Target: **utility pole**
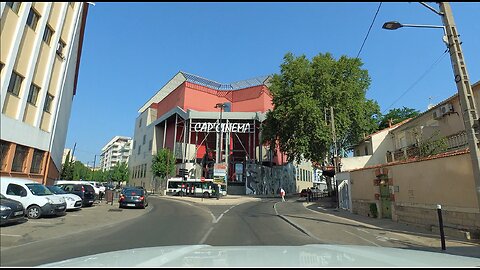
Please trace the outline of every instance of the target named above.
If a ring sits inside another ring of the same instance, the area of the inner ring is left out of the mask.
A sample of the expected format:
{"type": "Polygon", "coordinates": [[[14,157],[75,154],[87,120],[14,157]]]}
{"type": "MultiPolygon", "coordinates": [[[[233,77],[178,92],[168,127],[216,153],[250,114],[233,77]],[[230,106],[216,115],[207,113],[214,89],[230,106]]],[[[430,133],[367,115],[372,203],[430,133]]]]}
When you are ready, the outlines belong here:
{"type": "Polygon", "coordinates": [[[460,39],[459,38],[450,5],[448,2],[440,2],[439,5],[443,23],[446,31],[448,43],[447,47],[449,49],[451,61],[454,73],[454,77],[458,92],[468,142],[472,163],[473,175],[475,183],[478,206],[480,212],[480,167],[479,122],[480,120],[477,111],[473,93],[468,75],[464,57],[462,52],[460,39]]]}
{"type": "Polygon", "coordinates": [[[72,154],[70,157],[70,160],[67,162],[71,162],[73,159],[73,158],[75,151],[76,147],[76,143],[75,141],[73,149],[72,154]]]}
{"type": "Polygon", "coordinates": [[[96,180],[94,179],[95,165],[96,159],[96,155],[94,155],[94,158],[92,172],[92,181],[96,180]]]}
{"type": "Polygon", "coordinates": [[[334,110],[332,105],[330,108],[330,120],[332,130],[333,148],[334,153],[333,154],[334,175],[333,180],[334,178],[334,182],[336,194],[336,198],[337,208],[339,208],[339,201],[338,186],[336,181],[337,167],[337,149],[336,140],[337,142],[336,136],[334,120],[334,110]]]}

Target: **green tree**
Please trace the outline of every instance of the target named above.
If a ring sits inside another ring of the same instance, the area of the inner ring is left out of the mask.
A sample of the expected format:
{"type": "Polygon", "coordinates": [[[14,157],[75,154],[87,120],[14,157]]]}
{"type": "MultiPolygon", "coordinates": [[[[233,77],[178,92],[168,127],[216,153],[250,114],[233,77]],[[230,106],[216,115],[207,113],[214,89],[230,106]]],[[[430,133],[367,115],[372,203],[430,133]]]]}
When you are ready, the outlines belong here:
{"type": "Polygon", "coordinates": [[[91,178],[91,170],[87,167],[81,162],[79,161],[75,161],[73,164],[73,180],[81,180],[79,179],[86,180],[90,180],[91,178]]]}
{"type": "Polygon", "coordinates": [[[128,182],[129,178],[129,173],[128,166],[126,162],[120,162],[122,163],[117,163],[115,166],[114,165],[109,173],[109,174],[112,180],[120,183],[121,182],[128,182]]]}
{"type": "Polygon", "coordinates": [[[366,92],[370,84],[370,78],[367,70],[361,68],[363,64],[360,59],[343,56],[336,61],[330,53],[316,55],[310,62],[305,56],[295,57],[291,53],[287,53],[281,66],[281,73],[273,75],[270,88],[274,110],[268,111],[263,131],[263,143],[270,143],[271,147],[279,147],[281,151],[287,154],[289,161],[295,160],[300,161],[302,157],[320,164],[332,150],[332,131],[325,113],[332,106],[334,110],[334,119],[338,149],[344,153],[351,149],[363,136],[378,129],[377,118],[380,113],[377,102],[366,98],[366,92]]]}
{"type": "Polygon", "coordinates": [[[379,116],[379,124],[378,129],[381,130],[389,127],[390,120],[392,125],[399,123],[407,119],[417,117],[420,113],[420,111],[412,108],[402,107],[404,108],[397,108],[391,109],[387,114],[379,116]]]}
{"type": "Polygon", "coordinates": [[[62,179],[68,180],[72,180],[73,178],[73,172],[74,170],[73,163],[70,158],[70,150],[67,155],[64,163],[62,167],[61,178],[62,179]]]}
{"type": "Polygon", "coordinates": [[[151,169],[154,176],[155,187],[154,188],[156,191],[157,187],[157,183],[156,176],[163,180],[162,185],[163,188],[166,182],[167,176],[171,175],[175,173],[175,158],[172,152],[168,148],[163,148],[158,151],[156,155],[154,155],[152,162],[151,169]]]}

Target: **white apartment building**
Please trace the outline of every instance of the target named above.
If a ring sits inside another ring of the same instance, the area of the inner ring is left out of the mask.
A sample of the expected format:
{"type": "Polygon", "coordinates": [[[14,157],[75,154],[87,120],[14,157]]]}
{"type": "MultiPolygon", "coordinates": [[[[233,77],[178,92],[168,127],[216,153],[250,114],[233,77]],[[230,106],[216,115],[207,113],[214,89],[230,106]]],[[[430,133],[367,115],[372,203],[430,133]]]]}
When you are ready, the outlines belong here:
{"type": "Polygon", "coordinates": [[[105,171],[109,170],[117,164],[124,162],[128,164],[129,158],[131,152],[132,138],[128,137],[120,136],[116,136],[111,140],[102,148],[102,152],[100,158],[100,165],[101,169],[105,171]]]}
{"type": "Polygon", "coordinates": [[[46,184],[51,184],[59,177],[62,166],[62,159],[73,100],[76,90],[82,47],[88,9],[88,3],[81,2],[0,2],[1,25],[0,63],[0,95],[1,123],[0,158],[0,175],[5,176],[28,178],[46,184]]]}

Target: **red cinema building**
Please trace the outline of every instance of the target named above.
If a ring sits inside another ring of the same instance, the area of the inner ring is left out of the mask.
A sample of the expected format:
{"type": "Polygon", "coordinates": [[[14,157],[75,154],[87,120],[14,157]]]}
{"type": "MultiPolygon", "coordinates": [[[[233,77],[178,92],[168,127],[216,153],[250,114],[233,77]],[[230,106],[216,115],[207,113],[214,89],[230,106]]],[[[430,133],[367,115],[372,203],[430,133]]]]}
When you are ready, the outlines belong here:
{"type": "Polygon", "coordinates": [[[273,108],[271,94],[268,88],[269,75],[227,84],[220,83],[184,72],[179,72],[143,105],[136,120],[133,147],[129,163],[132,182],[139,186],[149,183],[153,176],[150,169],[152,157],[158,149],[167,148],[173,151],[176,159],[177,169],[186,168],[191,178],[214,178],[216,164],[223,164],[226,168],[226,179],[229,186],[243,186],[246,178],[245,171],[247,162],[268,165],[282,165],[286,163],[286,157],[279,152],[273,153],[264,146],[260,147],[261,143],[261,124],[265,120],[266,112],[273,108]]]}

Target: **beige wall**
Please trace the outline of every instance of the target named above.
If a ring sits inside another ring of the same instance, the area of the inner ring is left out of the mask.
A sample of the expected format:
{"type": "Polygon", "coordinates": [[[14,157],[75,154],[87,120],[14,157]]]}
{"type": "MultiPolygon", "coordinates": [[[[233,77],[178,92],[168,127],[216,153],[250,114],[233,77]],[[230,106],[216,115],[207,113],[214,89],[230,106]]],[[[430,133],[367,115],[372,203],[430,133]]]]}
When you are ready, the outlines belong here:
{"type": "MultiPolygon", "coordinates": [[[[25,109],[25,111],[23,119],[24,122],[30,124],[30,125],[34,125],[34,122],[37,111],[37,107],[27,103],[25,109]]],[[[38,104],[38,101],[37,102],[38,104]]]]}
{"type": "MultiPolygon", "coordinates": [[[[392,220],[422,225],[430,230],[439,224],[435,215],[437,205],[442,205],[442,210],[446,212],[446,226],[459,230],[476,231],[480,222],[480,213],[478,208],[470,156],[465,150],[461,154],[418,161],[399,163],[383,167],[388,169],[388,174],[390,193],[395,195],[392,204],[392,220]]],[[[380,193],[379,186],[375,186],[376,172],[380,166],[351,171],[351,186],[352,212],[363,215],[369,215],[369,204],[376,203],[381,218],[381,201],[374,196],[380,193]]]]}
{"type": "Polygon", "coordinates": [[[8,51],[9,52],[13,43],[10,41],[14,39],[16,25],[17,25],[19,20],[19,16],[9,8],[5,7],[4,11],[4,15],[5,15],[2,19],[0,23],[1,32],[0,45],[0,59],[3,63],[7,62],[8,51]]]}
{"type": "Polygon", "coordinates": [[[11,94],[7,93],[5,100],[5,103],[3,104],[2,113],[12,118],[15,118],[20,101],[21,100],[17,97],[11,94]]]}

